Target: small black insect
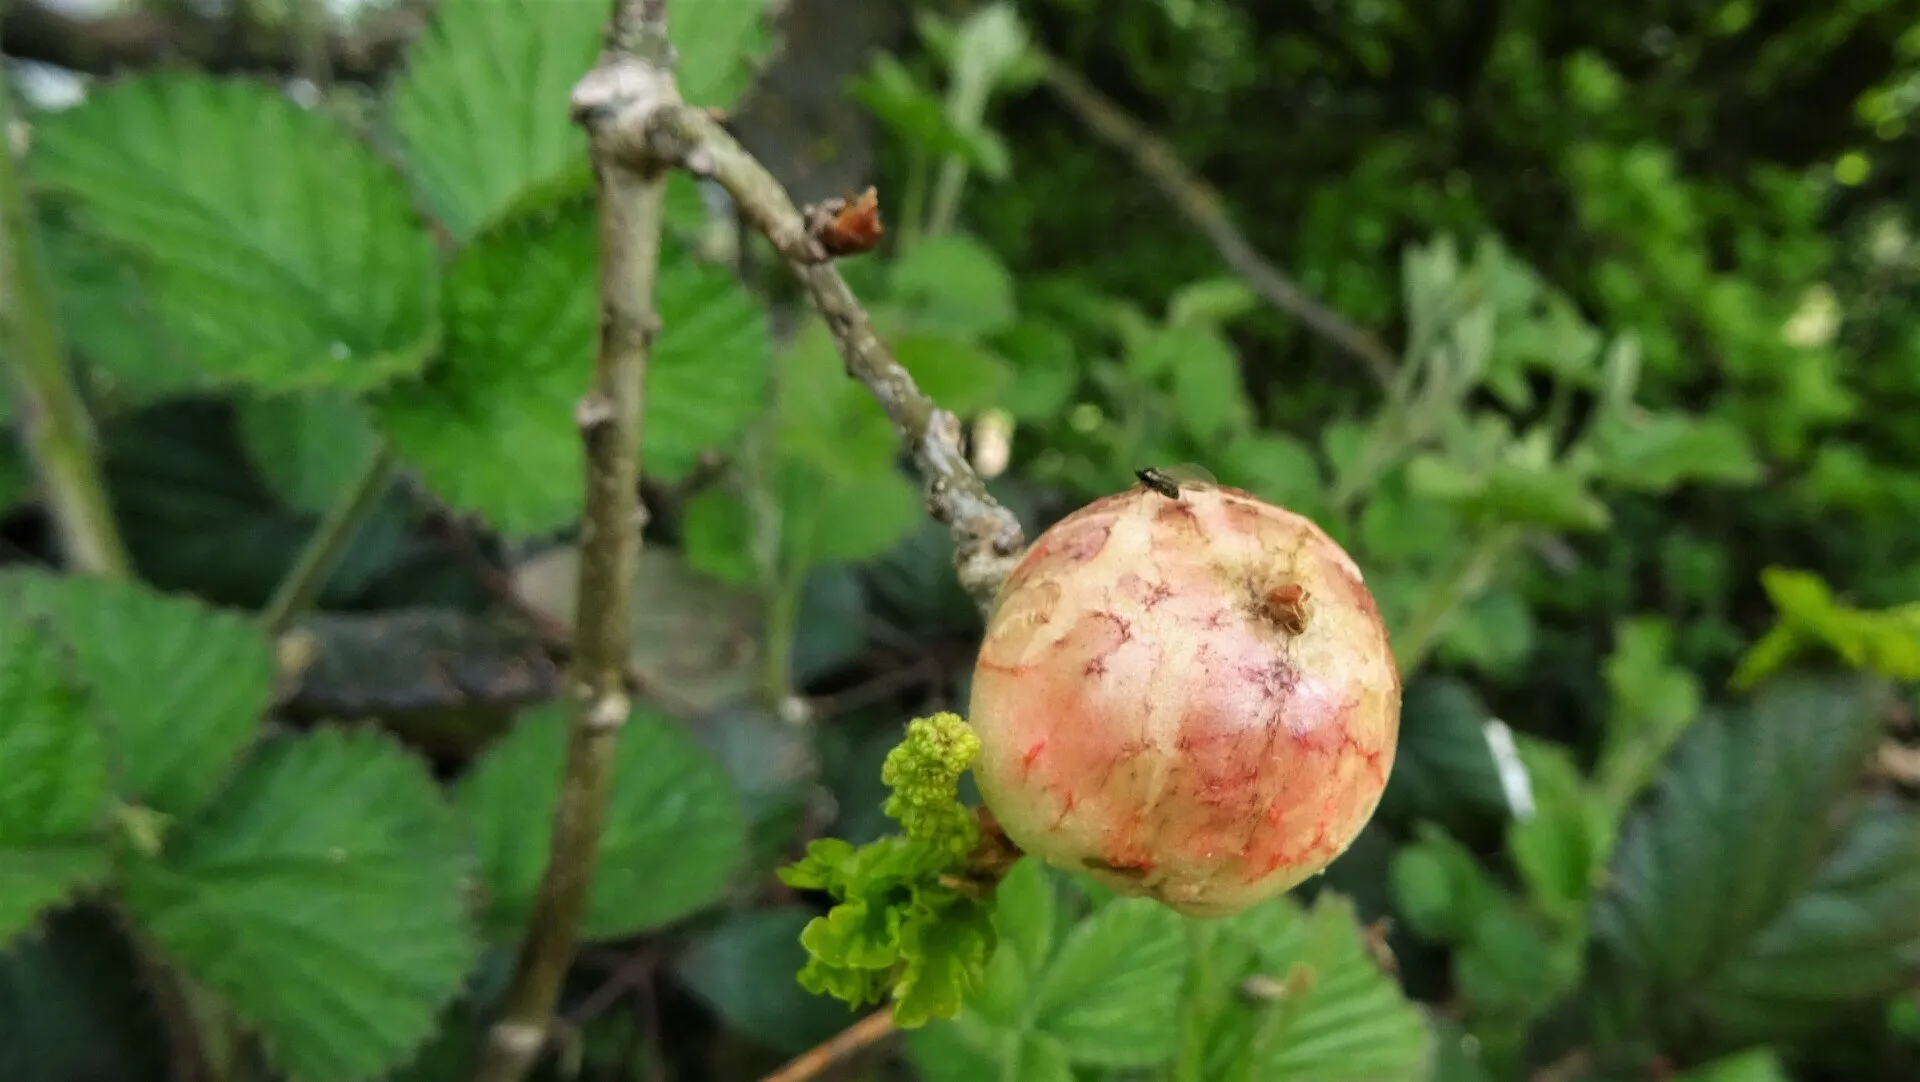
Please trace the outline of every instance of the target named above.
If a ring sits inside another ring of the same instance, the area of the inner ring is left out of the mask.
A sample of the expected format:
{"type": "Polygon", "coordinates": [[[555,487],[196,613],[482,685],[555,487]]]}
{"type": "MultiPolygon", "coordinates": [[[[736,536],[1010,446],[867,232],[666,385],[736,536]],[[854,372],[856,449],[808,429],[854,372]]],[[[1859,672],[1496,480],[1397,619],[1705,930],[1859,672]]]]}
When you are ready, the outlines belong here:
{"type": "Polygon", "coordinates": [[[1169,499],[1179,499],[1181,494],[1178,480],[1159,468],[1149,467],[1136,470],[1136,476],[1143,485],[1155,492],[1169,499]]]}

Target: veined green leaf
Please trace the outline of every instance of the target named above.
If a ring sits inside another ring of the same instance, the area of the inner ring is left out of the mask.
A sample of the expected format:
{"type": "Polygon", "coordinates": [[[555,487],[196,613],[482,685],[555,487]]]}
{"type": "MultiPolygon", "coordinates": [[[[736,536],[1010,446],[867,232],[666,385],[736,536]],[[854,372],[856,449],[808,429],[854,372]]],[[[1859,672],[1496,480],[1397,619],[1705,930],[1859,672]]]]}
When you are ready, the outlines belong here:
{"type": "Polygon", "coordinates": [[[365,406],[349,394],[324,392],[256,398],[242,403],[239,414],[240,429],[255,466],[284,501],[293,508],[317,514],[329,511],[360,478],[379,450],[380,437],[365,406]]]}
{"type": "Polygon", "coordinates": [[[0,606],[0,764],[4,764],[5,780],[0,783],[0,948],[34,922],[42,912],[106,874],[109,854],[99,832],[108,808],[107,749],[92,719],[85,692],[71,673],[70,659],[45,619],[35,619],[32,608],[0,606]]]}
{"type": "MultiPolygon", "coordinates": [[[[718,900],[745,853],[745,819],[740,799],[721,765],[669,719],[644,711],[635,713],[620,734],[613,776],[613,796],[599,850],[598,864],[581,932],[588,939],[608,939],[667,924],[718,900]]],[[[565,754],[567,709],[552,705],[524,715],[513,732],[490,750],[461,785],[457,798],[476,834],[489,901],[488,930],[503,937],[519,936],[530,913],[547,858],[565,754]]]]}
{"type": "Polygon", "coordinates": [[[1884,982],[1899,959],[1920,948],[1920,852],[1910,826],[1871,817],[1842,834],[1841,804],[1879,730],[1881,694],[1865,681],[1798,679],[1770,684],[1746,711],[1711,713],[1695,724],[1678,745],[1651,800],[1627,821],[1614,855],[1610,886],[1593,906],[1593,981],[1610,1028],[1625,1033],[1692,1032],[1704,1021],[1729,1038],[1781,1020],[1783,1004],[1803,1012],[1852,1000],[1884,982]]]}
{"type": "MultiPolygon", "coordinates": [[[[448,341],[444,362],[417,381],[393,387],[377,403],[378,418],[402,456],[418,467],[429,486],[451,505],[480,514],[509,534],[533,534],[558,527],[577,517],[583,500],[583,459],[576,404],[590,387],[598,325],[597,228],[590,201],[563,199],[538,204],[488,230],[457,258],[447,282],[448,341]]],[[[642,458],[647,473],[669,479],[691,472],[703,451],[728,445],[762,407],[769,342],[764,316],[731,276],[672,249],[663,253],[656,299],[664,327],[648,365],[642,458]]]]}
{"type": "Polygon", "coordinates": [[[1259,978],[1258,985],[1284,984],[1287,994],[1277,999],[1254,995],[1226,1011],[1216,1022],[1207,1060],[1221,1070],[1206,1077],[1224,1077],[1227,1064],[1254,1068],[1242,1076],[1266,1082],[1408,1082],[1425,1078],[1432,1042],[1421,1013],[1371,958],[1350,901],[1324,892],[1309,911],[1287,898],[1277,899],[1226,921],[1226,935],[1253,958],[1246,975],[1259,978]]]}
{"type": "Polygon", "coordinates": [[[259,1031],[274,1064],[297,1077],[318,1080],[366,1079],[396,1066],[432,1034],[439,1012],[458,992],[479,951],[464,900],[472,863],[457,820],[425,765],[376,732],[324,731],[264,745],[201,816],[183,825],[158,858],[129,866],[124,897],[136,920],[171,959],[259,1031]]]}
{"type": "Polygon", "coordinates": [[[1145,1066],[1171,1056],[1178,1037],[1178,1014],[1168,1007],[1181,985],[1189,946],[1179,917],[1166,907],[1147,899],[1125,899],[1106,905],[1075,927],[1061,943],[1060,949],[1034,987],[1033,1015],[1035,1028],[1059,1041],[1073,1062],[1109,1066],[1145,1066]]]}
{"type": "Polygon", "coordinates": [[[120,248],[137,265],[161,326],[213,381],[244,383],[270,390],[371,388],[422,367],[435,340],[436,251],[398,176],[327,114],[302,108],[261,82],[169,72],[136,76],[97,88],[79,107],[45,118],[37,132],[32,174],[38,185],[75,202],[79,226],[120,248]]]}
{"type": "Polygon", "coordinates": [[[50,627],[71,653],[72,673],[85,690],[91,713],[104,732],[114,769],[113,784],[119,795],[170,816],[184,816],[198,809],[212,794],[239,755],[255,737],[272,696],[275,669],[272,646],[251,623],[236,614],[209,609],[189,599],[161,594],[139,585],[83,576],[58,576],[36,571],[0,572],[0,604],[45,613],[50,627]]]}
{"type": "MultiPolygon", "coordinates": [[[[473,237],[532,188],[572,174],[587,187],[585,137],[565,109],[573,87],[595,62],[610,8],[601,0],[447,0],[437,6],[432,30],[410,52],[408,67],[392,94],[391,118],[405,148],[413,178],[440,219],[461,240],[473,237]]],[[[728,107],[747,84],[749,56],[765,46],[764,5],[737,1],[675,5],[671,15],[671,34],[679,58],[678,75],[682,96],[695,105],[728,107]]]]}

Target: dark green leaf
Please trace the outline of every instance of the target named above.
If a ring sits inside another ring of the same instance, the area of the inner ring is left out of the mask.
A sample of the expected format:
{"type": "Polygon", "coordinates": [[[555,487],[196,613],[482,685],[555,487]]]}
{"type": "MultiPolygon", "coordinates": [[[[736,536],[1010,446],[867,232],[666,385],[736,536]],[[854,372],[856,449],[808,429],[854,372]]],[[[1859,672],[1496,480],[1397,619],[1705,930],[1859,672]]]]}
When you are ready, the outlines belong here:
{"type": "Polygon", "coordinates": [[[1501,815],[1507,811],[1506,797],[1483,728],[1492,713],[1468,684],[1450,677],[1430,677],[1417,680],[1404,693],[1399,742],[1390,779],[1381,804],[1381,813],[1396,819],[1446,819],[1462,811],[1501,815]]]}
{"type": "Polygon", "coordinates": [[[137,958],[111,913],[102,908],[78,907],[51,914],[37,933],[19,938],[0,954],[0,1078],[53,1082],[106,1082],[118,1079],[161,1079],[169,1077],[165,1037],[142,980],[137,958]]]}
{"type": "Polygon", "coordinates": [[[1743,954],[1709,980],[1704,998],[1715,1029],[1733,1040],[1758,1040],[1813,1029],[1860,1004],[1874,1001],[1907,984],[1920,961],[1920,826],[1907,809],[1883,805],[1856,824],[1826,861],[1814,883],[1753,937],[1743,954]]]}
{"type": "MultiPolygon", "coordinates": [[[[744,856],[745,824],[740,800],[721,766],[671,720],[637,709],[620,734],[613,771],[613,794],[600,844],[597,869],[581,931],[588,939],[609,939],[670,923],[718,900],[744,856]]],[[[488,930],[501,937],[519,936],[530,914],[546,861],[565,757],[567,709],[556,704],[527,713],[510,735],[490,750],[461,784],[457,799],[474,829],[489,897],[488,930]]]]}
{"type": "Polygon", "coordinates": [[[54,576],[36,572],[0,572],[0,602],[46,613],[51,627],[70,652],[72,674],[85,689],[89,711],[106,732],[114,765],[114,786],[122,796],[174,817],[188,815],[205,803],[257,732],[274,693],[275,665],[271,644],[255,626],[235,614],[212,610],[186,598],[163,595],[134,584],[86,576],[54,576]]]}
{"type": "Polygon", "coordinates": [[[324,111],[303,109],[265,84],[175,71],[132,77],[98,87],[77,108],[48,116],[36,129],[34,174],[39,183],[78,202],[79,224],[133,254],[161,325],[210,378],[278,390],[330,387],[349,390],[375,387],[422,367],[438,335],[434,306],[438,262],[432,239],[412,208],[401,178],[324,111]]]}
{"type": "MultiPolygon", "coordinates": [[[[542,533],[575,519],[583,502],[583,457],[576,412],[590,382],[598,325],[597,280],[581,269],[596,266],[597,226],[589,202],[564,199],[538,203],[483,233],[456,261],[447,281],[449,334],[444,361],[422,380],[393,387],[377,404],[380,420],[402,455],[419,468],[430,488],[456,507],[481,513],[497,528],[512,534],[542,533]]],[[[656,297],[664,328],[649,363],[642,455],[648,473],[673,480],[694,469],[701,452],[728,444],[760,408],[768,342],[763,316],[728,273],[698,264],[676,248],[664,253],[656,297]]]]}
{"type": "MultiPolygon", "coordinates": [[[[1837,810],[1879,731],[1879,688],[1858,680],[1795,679],[1770,684],[1745,711],[1711,713],[1691,727],[1671,758],[1651,800],[1627,821],[1614,855],[1610,885],[1594,905],[1595,979],[1615,1032],[1681,1031],[1717,1009],[1713,991],[1739,992],[1764,988],[1768,958],[1788,958],[1803,950],[1836,958],[1852,936],[1883,936],[1872,951],[1899,951],[1904,929],[1895,926],[1879,932],[1874,908],[1898,897],[1884,892],[1902,876],[1895,837],[1870,823],[1865,834],[1836,840],[1837,810]],[[1687,1011],[1648,1006],[1681,1003],[1694,1005],[1687,1011]]],[[[1805,1007],[1859,994],[1859,984],[1809,984],[1795,992],[1805,1007]]]]}
{"type": "Polygon", "coordinates": [[[1032,1009],[1035,1027],[1060,1041],[1074,1062],[1112,1066],[1145,1066],[1170,1057],[1178,1037],[1178,1015],[1167,1007],[1178,992],[1188,953],[1182,922],[1171,910],[1147,899],[1127,899],[1109,904],[1075,927],[1035,986],[1032,1009]]]}
{"type": "Polygon", "coordinates": [[[239,407],[240,430],[256,468],[290,507],[317,514],[328,512],[359,481],[379,451],[379,437],[364,406],[346,393],[322,391],[301,395],[250,399],[239,407]]]}
{"type": "MultiPolygon", "coordinates": [[[[223,403],[191,399],[174,401],[114,419],[105,429],[105,466],[116,519],[121,522],[141,578],[164,589],[186,591],[219,604],[254,607],[264,604],[313,534],[316,517],[292,513],[257,477],[236,432],[233,415],[223,403]]],[[[443,547],[408,541],[409,502],[396,490],[376,507],[349,545],[319,601],[326,608],[357,599],[384,574],[400,569],[407,590],[419,590],[426,575],[399,565],[411,558],[444,577],[455,564],[446,559],[443,547]]]]}
{"type": "Polygon", "coordinates": [[[1422,1015],[1372,959],[1350,902],[1324,891],[1308,911],[1286,897],[1274,900],[1224,922],[1228,937],[1254,958],[1248,976],[1286,983],[1289,994],[1277,1000],[1253,997],[1217,1018],[1207,1062],[1251,1067],[1243,1076],[1266,1082],[1373,1082],[1424,1077],[1432,1043],[1422,1015]]]}
{"type": "Polygon", "coordinates": [[[109,805],[108,748],[90,713],[91,702],[74,675],[53,621],[34,617],[41,605],[22,605],[0,588],[0,763],[5,763],[6,779],[0,786],[0,948],[34,923],[42,912],[105,876],[109,854],[101,831],[109,805]]]}
{"type": "Polygon", "coordinates": [[[199,818],[181,827],[159,858],[129,867],[124,898],[141,927],[176,964],[260,1032],[271,1060],[284,1071],[311,1079],[363,1079],[400,1064],[431,1035],[440,1012],[459,991],[479,952],[463,897],[472,865],[457,822],[426,766],[377,733],[325,730],[264,745],[199,818]]]}

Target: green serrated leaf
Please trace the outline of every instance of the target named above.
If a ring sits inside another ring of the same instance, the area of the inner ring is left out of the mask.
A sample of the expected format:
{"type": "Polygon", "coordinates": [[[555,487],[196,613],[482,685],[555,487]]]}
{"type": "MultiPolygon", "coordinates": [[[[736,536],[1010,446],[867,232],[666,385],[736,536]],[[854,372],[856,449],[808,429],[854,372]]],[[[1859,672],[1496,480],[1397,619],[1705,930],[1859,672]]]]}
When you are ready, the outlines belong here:
{"type": "Polygon", "coordinates": [[[597,0],[449,0],[436,6],[432,28],[409,52],[407,69],[391,92],[390,117],[404,149],[412,179],[443,224],[460,240],[472,238],[529,190],[571,172],[582,171],[586,161],[585,135],[568,117],[564,106],[574,85],[595,60],[609,9],[597,0]]]}
{"type": "Polygon", "coordinates": [[[170,72],[135,76],[96,88],[80,106],[48,116],[36,130],[33,176],[38,185],[76,202],[78,224],[126,252],[138,263],[158,321],[210,379],[278,390],[316,388],[367,389],[421,368],[436,338],[435,305],[437,258],[432,239],[411,206],[402,180],[327,113],[302,108],[262,83],[170,72]]]}
{"type": "Polygon", "coordinates": [[[677,57],[676,78],[683,97],[691,104],[713,108],[729,109],[751,84],[756,63],[771,43],[766,22],[767,6],[755,3],[710,2],[679,5],[671,10],[669,29],[677,57]]]}
{"type": "MultiPolygon", "coordinates": [[[[1877,906],[1909,904],[1911,857],[1899,855],[1905,842],[1870,821],[1836,842],[1837,810],[1879,731],[1882,690],[1862,680],[1796,678],[1771,684],[1746,711],[1712,712],[1693,725],[1676,749],[1651,799],[1627,821],[1613,856],[1610,885],[1593,906],[1593,983],[1610,1029],[1619,1033],[1692,1032],[1701,1020],[1717,1022],[1724,1033],[1741,1030],[1741,1001],[1765,1002],[1766,976],[1791,970],[1768,962],[1797,955],[1820,962],[1840,958],[1845,948],[1892,957],[1913,948],[1916,933],[1902,920],[1885,926],[1877,906]]],[[[1803,1008],[1829,1004],[1858,994],[1860,985],[1844,979],[1837,984],[1810,983],[1793,991],[1803,1008]]],[[[1876,983],[1882,971],[1861,970],[1865,983],[1876,983]]]]}
{"type": "Polygon", "coordinates": [[[978,989],[996,942],[988,906],[957,898],[949,905],[941,906],[931,919],[903,922],[900,931],[900,953],[903,964],[894,984],[893,1014],[896,1025],[904,1029],[918,1028],[933,1020],[950,1018],[960,1012],[966,997],[978,989]]]}
{"type": "Polygon", "coordinates": [[[1408,1082],[1425,1078],[1432,1043],[1422,1014],[1372,959],[1349,901],[1324,891],[1308,911],[1284,897],[1224,921],[1227,935],[1255,957],[1250,975],[1284,982],[1289,992],[1278,1000],[1254,999],[1224,1013],[1216,1022],[1208,1059],[1223,1069],[1206,1077],[1228,1077],[1224,1066],[1238,1061],[1242,1077],[1268,1082],[1408,1082]]]}
{"type": "MultiPolygon", "coordinates": [[[[613,793],[581,934],[589,939],[608,939],[671,923],[718,900],[744,856],[746,825],[740,799],[722,767],[670,719],[637,709],[620,734],[613,771],[613,793]]],[[[489,898],[487,928],[499,937],[518,937],[530,914],[546,863],[565,756],[567,709],[557,704],[526,713],[509,736],[489,750],[460,786],[457,798],[475,832],[489,898]]]]}
{"type": "Polygon", "coordinates": [[[79,576],[55,576],[35,571],[0,571],[0,602],[46,613],[50,626],[70,650],[72,671],[87,691],[93,713],[110,741],[116,791],[169,816],[187,816],[207,801],[239,755],[255,737],[273,694],[275,666],[272,646],[252,624],[236,614],[213,610],[186,598],[161,594],[136,584],[79,576]]]}
{"type": "MultiPolygon", "coordinates": [[[[596,266],[597,225],[588,201],[541,202],[489,229],[460,255],[446,284],[449,334],[444,361],[421,380],[392,388],[377,403],[379,419],[402,456],[414,464],[437,495],[459,508],[480,513],[505,533],[532,534],[556,528],[577,517],[583,500],[583,457],[575,406],[590,384],[598,325],[596,266]]],[[[672,248],[663,252],[656,301],[664,326],[648,365],[642,460],[649,474],[674,480],[693,470],[703,452],[730,444],[761,408],[770,346],[763,314],[731,276],[672,248]]]]}
{"type": "Polygon", "coordinates": [[[324,391],[301,395],[256,398],[245,401],[239,411],[240,430],[253,463],[277,493],[291,507],[319,515],[331,509],[361,478],[379,451],[380,437],[365,406],[353,397],[340,392],[324,391]]]}
{"type": "Polygon", "coordinates": [[[1034,991],[1033,1015],[1035,1027],[1060,1041],[1074,1062],[1114,1067],[1143,1066],[1169,1058],[1178,1038],[1178,1014],[1168,1009],[1168,997],[1179,987],[1189,947],[1179,915],[1149,899],[1123,899],[1104,907],[1070,931],[1034,991]]]}
{"type": "MultiPolygon", "coordinates": [[[[600,0],[450,0],[437,6],[432,30],[410,51],[408,67],[393,91],[390,110],[416,182],[437,214],[459,240],[472,237],[532,189],[572,174],[585,183],[585,137],[563,107],[576,83],[596,61],[610,9],[600,0]],[[559,108],[529,108],[531,102],[561,103],[559,108]]],[[[752,57],[766,47],[763,6],[750,3],[706,3],[680,6],[672,10],[671,32],[678,59],[678,83],[685,100],[700,106],[729,107],[750,82],[752,57]]]]}
{"type": "Polygon", "coordinates": [[[135,259],[110,241],[88,233],[70,221],[70,215],[43,214],[39,233],[63,334],[72,348],[88,363],[87,375],[120,402],[148,402],[203,388],[212,382],[201,366],[174,341],[156,312],[135,259]]]}
{"type": "Polygon", "coordinates": [[[1882,805],[1855,825],[1825,862],[1815,882],[1754,937],[1744,954],[1710,980],[1704,1000],[1717,1031],[1732,1041],[1765,1039],[1785,1034],[1804,1034],[1845,1012],[1906,986],[1920,961],[1920,827],[1907,809],[1882,805]]]}
{"type": "Polygon", "coordinates": [[[976,238],[950,234],[925,239],[907,250],[890,268],[890,299],[905,310],[919,327],[972,340],[1005,328],[1015,318],[1016,308],[1013,279],[996,255],[976,238]]]}
{"type": "Polygon", "coordinates": [[[440,1011],[458,993],[479,952],[463,897],[472,866],[459,825],[425,765],[376,732],[324,731],[265,744],[199,818],[182,825],[160,858],[128,866],[124,899],[142,928],[171,959],[260,1033],[272,1061],[283,1070],[314,1081],[369,1079],[397,1065],[432,1034],[440,1011]]]}
{"type": "Polygon", "coordinates": [[[30,618],[28,608],[0,608],[0,762],[5,764],[5,782],[0,784],[0,947],[34,923],[43,911],[103,877],[108,870],[108,851],[100,834],[108,804],[107,748],[89,712],[89,700],[73,675],[62,643],[45,621],[30,618]]]}
{"type": "Polygon", "coordinates": [[[995,892],[996,924],[1002,942],[1021,963],[1024,973],[1031,977],[1042,973],[1051,958],[1059,915],[1056,891],[1045,864],[1037,858],[1022,857],[1002,880],[995,892]]]}

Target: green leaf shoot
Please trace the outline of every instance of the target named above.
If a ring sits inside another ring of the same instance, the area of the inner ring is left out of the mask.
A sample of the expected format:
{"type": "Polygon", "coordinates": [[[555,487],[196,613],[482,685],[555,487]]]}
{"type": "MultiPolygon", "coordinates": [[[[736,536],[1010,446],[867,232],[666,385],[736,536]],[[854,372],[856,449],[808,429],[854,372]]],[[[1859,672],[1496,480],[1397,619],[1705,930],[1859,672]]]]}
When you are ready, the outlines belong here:
{"type": "Polygon", "coordinates": [[[990,893],[966,879],[967,860],[980,841],[980,829],[971,811],[958,800],[958,780],[979,753],[979,739],[958,715],[943,713],[910,721],[903,741],[888,754],[881,776],[891,791],[883,809],[903,830],[860,847],[833,837],[812,842],[803,859],[778,871],[782,881],[796,888],[826,892],[837,904],[805,927],[800,938],[810,956],[798,979],[812,993],[830,995],[856,1007],[892,998],[895,1023],[909,1029],[958,1014],[966,997],[981,987],[996,943],[990,893]]]}
{"type": "Polygon", "coordinates": [[[403,179],[327,112],[302,108],[266,83],[173,71],[129,77],[97,87],[78,107],[47,117],[36,130],[33,176],[53,197],[74,203],[76,224],[137,263],[155,314],[179,355],[195,359],[209,381],[282,391],[324,387],[364,391],[421,368],[435,343],[438,258],[431,235],[411,205],[403,179]]]}

